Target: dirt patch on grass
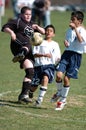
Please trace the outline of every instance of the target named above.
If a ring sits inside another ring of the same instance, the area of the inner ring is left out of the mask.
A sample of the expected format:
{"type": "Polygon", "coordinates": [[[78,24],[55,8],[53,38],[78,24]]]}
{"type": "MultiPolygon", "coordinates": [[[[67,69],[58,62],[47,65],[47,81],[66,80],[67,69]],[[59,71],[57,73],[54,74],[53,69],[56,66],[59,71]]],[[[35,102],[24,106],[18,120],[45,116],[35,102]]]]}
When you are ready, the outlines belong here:
{"type": "Polygon", "coordinates": [[[80,95],[76,96],[70,96],[68,99],[68,103],[70,106],[74,106],[75,105],[76,106],[83,107],[85,104],[84,100],[86,99],[86,96],[80,95]]]}

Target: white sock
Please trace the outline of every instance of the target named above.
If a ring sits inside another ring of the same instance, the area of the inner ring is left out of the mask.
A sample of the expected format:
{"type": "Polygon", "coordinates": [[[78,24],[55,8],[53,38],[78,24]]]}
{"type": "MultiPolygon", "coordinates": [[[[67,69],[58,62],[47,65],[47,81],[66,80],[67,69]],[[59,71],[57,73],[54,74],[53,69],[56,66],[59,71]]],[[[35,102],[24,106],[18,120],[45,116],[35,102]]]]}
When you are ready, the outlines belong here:
{"type": "Polygon", "coordinates": [[[61,92],[63,85],[62,86],[62,81],[60,82],[56,82],[57,90],[57,96],[61,96],[61,92]]]}
{"type": "Polygon", "coordinates": [[[38,99],[39,102],[43,102],[44,95],[46,94],[47,88],[46,86],[41,86],[40,89],[38,99]]]}
{"type": "Polygon", "coordinates": [[[66,102],[66,100],[70,87],[62,87],[61,96],[60,102],[61,101],[62,102],[66,102]]]}

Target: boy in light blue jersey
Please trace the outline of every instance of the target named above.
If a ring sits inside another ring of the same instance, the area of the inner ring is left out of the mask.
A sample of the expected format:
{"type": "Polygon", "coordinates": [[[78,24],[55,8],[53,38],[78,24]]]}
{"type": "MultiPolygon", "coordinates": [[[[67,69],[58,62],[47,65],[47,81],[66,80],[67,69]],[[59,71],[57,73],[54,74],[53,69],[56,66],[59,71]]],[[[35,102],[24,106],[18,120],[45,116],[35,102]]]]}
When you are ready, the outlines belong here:
{"type": "Polygon", "coordinates": [[[81,64],[82,56],[83,53],[86,53],[86,31],[82,24],[84,18],[84,14],[80,11],[76,11],[71,13],[71,20],[69,24],[69,28],[70,27],[67,31],[66,35],[66,39],[65,39],[64,43],[66,47],[66,48],[61,57],[61,59],[56,69],[57,69],[56,77],[57,87],[57,91],[53,96],[51,99],[51,102],[57,101],[57,105],[55,109],[56,110],[61,110],[63,109],[65,104],[66,104],[66,100],[70,87],[70,78],[72,78],[77,79],[78,77],[78,72],[81,64]],[[63,86],[62,84],[62,79],[64,82],[63,86]],[[64,79],[62,78],[63,76],[64,73],[64,79]]]}

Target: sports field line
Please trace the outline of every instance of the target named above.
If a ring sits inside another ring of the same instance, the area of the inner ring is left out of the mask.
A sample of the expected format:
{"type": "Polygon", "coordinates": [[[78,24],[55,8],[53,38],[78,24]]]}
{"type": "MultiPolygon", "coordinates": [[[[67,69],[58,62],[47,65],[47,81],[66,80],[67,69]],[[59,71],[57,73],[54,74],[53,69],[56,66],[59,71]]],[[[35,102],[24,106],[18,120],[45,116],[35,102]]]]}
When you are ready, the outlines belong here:
{"type": "MultiPolygon", "coordinates": [[[[68,119],[66,118],[64,119],[60,117],[54,117],[47,114],[45,115],[46,114],[42,115],[33,113],[27,112],[23,110],[21,110],[17,108],[13,107],[9,105],[7,105],[7,106],[3,104],[3,105],[0,106],[4,106],[8,108],[9,109],[11,109],[19,113],[25,114],[26,116],[30,116],[29,115],[34,117],[47,118],[58,119],[62,121],[71,122],[85,123],[86,123],[86,119],[84,120],[77,119],[73,120],[75,119],[71,120],[73,119],[68,119]]],[[[0,97],[2,97],[7,94],[12,93],[12,91],[8,91],[6,92],[0,93],[0,97]]],[[[20,90],[17,90],[13,92],[18,92],[20,90]]]]}
{"type": "Polygon", "coordinates": [[[4,95],[11,93],[11,91],[7,91],[7,92],[0,93],[0,97],[2,97],[4,95]]]}
{"type": "Polygon", "coordinates": [[[6,106],[6,107],[15,111],[19,113],[24,114],[27,116],[30,116],[44,118],[48,118],[57,119],[62,121],[71,122],[84,123],[86,124],[86,120],[74,119],[76,120],[72,119],[74,120],[70,119],[64,118],[66,119],[64,119],[60,117],[54,117],[47,114],[45,115],[36,114],[24,111],[25,110],[20,110],[20,109],[8,106],[6,106]]]}
{"type": "MultiPolygon", "coordinates": [[[[7,94],[12,93],[12,91],[8,91],[6,92],[0,93],[0,97],[1,97],[7,94]]],[[[19,90],[14,91],[17,92],[19,92],[19,90]]]]}

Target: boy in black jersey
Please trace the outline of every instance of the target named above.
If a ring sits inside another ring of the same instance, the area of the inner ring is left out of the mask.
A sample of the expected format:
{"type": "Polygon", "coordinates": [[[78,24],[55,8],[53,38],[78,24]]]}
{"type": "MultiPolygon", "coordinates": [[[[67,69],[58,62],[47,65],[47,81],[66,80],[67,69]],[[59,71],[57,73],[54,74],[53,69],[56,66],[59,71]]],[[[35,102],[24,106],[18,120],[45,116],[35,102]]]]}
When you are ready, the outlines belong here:
{"type": "Polygon", "coordinates": [[[21,9],[21,13],[18,19],[14,19],[9,21],[4,25],[3,24],[2,31],[5,32],[6,32],[10,34],[11,38],[11,42],[10,46],[12,54],[14,55],[13,62],[19,62],[20,64],[20,68],[23,68],[25,71],[25,75],[22,86],[22,90],[18,98],[19,101],[29,102],[28,98],[28,94],[29,86],[31,86],[31,82],[34,72],[33,63],[34,65],[34,58],[32,52],[32,45],[30,44],[30,40],[33,35],[34,31],[37,31],[43,34],[45,34],[45,30],[41,27],[36,24],[32,23],[31,19],[32,13],[31,9],[29,7],[25,6],[21,9]]]}

